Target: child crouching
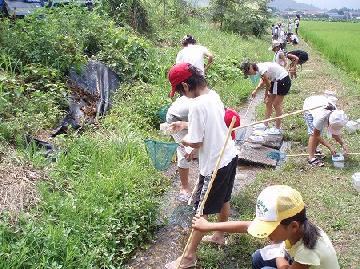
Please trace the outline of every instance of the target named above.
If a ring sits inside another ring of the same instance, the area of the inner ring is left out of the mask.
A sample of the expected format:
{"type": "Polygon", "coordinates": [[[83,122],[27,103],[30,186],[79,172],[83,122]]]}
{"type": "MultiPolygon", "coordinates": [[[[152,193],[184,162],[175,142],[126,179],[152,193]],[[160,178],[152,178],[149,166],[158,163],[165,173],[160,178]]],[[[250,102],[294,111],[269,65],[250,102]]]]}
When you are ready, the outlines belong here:
{"type": "Polygon", "coordinates": [[[256,218],[252,221],[235,221],[223,223],[211,223],[202,218],[195,217],[193,220],[193,228],[203,232],[214,231],[218,231],[234,233],[248,233],[255,237],[262,238],[267,237],[275,244],[256,251],[252,257],[252,268],[255,269],[273,268],[278,269],[340,269],[334,248],[326,233],[313,224],[307,219],[305,205],[299,192],[289,186],[283,185],[276,185],[265,188],[260,194],[257,200],[256,207],[256,218]]]}

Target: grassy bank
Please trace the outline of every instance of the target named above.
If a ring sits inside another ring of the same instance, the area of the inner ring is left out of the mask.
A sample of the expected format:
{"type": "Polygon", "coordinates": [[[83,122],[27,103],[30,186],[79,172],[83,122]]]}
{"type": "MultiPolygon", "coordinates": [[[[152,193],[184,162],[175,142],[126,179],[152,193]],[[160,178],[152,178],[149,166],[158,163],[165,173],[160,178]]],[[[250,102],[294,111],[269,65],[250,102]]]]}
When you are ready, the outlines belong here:
{"type": "MultiPolygon", "coordinates": [[[[267,170],[259,174],[254,183],[245,189],[241,195],[233,199],[233,204],[239,213],[241,219],[248,220],[254,217],[256,197],[264,187],[273,184],[286,184],[294,187],[301,192],[308,209],[309,219],[324,230],[331,238],[338,255],[341,268],[352,269],[358,269],[360,262],[358,252],[360,245],[357,239],[360,236],[358,206],[360,202],[360,195],[352,186],[351,177],[353,173],[359,172],[360,157],[349,157],[346,161],[346,168],[341,170],[334,168],[328,156],[326,160],[326,168],[312,168],[307,165],[306,157],[290,158],[280,170],[267,170]]],[[[301,48],[309,52],[310,58],[309,62],[304,65],[303,69],[312,71],[299,71],[299,77],[293,83],[290,94],[285,99],[285,111],[287,112],[302,108],[303,101],[308,96],[319,93],[327,89],[336,90],[339,97],[339,106],[347,112],[351,119],[360,119],[360,84],[350,78],[348,74],[321,58],[319,52],[303,44],[301,48]]],[[[237,268],[246,269],[251,268],[251,259],[250,254],[257,248],[264,246],[268,242],[260,240],[256,240],[247,235],[231,235],[229,239],[230,244],[221,250],[216,247],[202,246],[200,258],[203,268],[237,268]]],[[[306,127],[301,115],[284,120],[284,129],[287,140],[293,141],[292,148],[288,153],[305,153],[307,140],[306,127]]],[[[359,132],[352,134],[345,133],[344,137],[352,152],[360,152],[359,132]]],[[[322,150],[329,156],[326,148],[322,150]]],[[[259,119],[263,110],[259,109],[260,113],[259,119]]],[[[337,150],[341,151],[338,145],[337,150]]]]}
{"type": "Polygon", "coordinates": [[[5,105],[1,107],[0,138],[17,146],[19,157],[27,159],[40,170],[46,171],[48,179],[38,185],[41,199],[37,205],[24,214],[15,223],[4,211],[1,215],[0,232],[0,268],[120,268],[137,248],[147,243],[157,228],[158,201],[170,182],[152,167],[143,144],[145,137],[158,138],[157,130],[159,121],[157,113],[161,106],[171,101],[167,97],[170,87],[165,74],[175,59],[181,37],[190,32],[214,53],[215,61],[208,76],[211,86],[218,90],[226,105],[235,107],[240,105],[251,89],[249,81],[243,80],[235,65],[247,55],[255,59],[266,55],[258,55],[256,47],[262,47],[264,52],[266,45],[263,40],[243,39],[238,36],[220,32],[216,27],[206,22],[191,20],[189,24],[170,29],[162,29],[154,39],[148,39],[126,29],[117,27],[111,19],[104,16],[70,7],[58,12],[49,11],[41,21],[35,16],[13,24],[7,22],[1,25],[2,51],[5,60],[1,63],[0,100],[5,105]],[[57,105],[66,92],[66,74],[69,66],[78,65],[89,58],[85,51],[93,58],[105,62],[121,75],[122,86],[114,98],[114,104],[110,113],[95,126],[85,126],[81,136],[71,133],[67,136],[60,136],[52,141],[61,149],[56,163],[51,163],[42,157],[42,153],[22,142],[25,135],[47,131],[61,119],[66,104],[57,105]],[[41,108],[40,103],[47,108],[45,112],[41,108]],[[7,59],[11,60],[12,65],[7,65],[7,59]],[[13,40],[17,40],[16,46],[12,46],[13,40]],[[12,66],[22,66],[10,70],[12,66]],[[28,34],[22,35],[25,28],[28,34]],[[28,79],[36,74],[33,80],[28,79]]]}
{"type": "Polygon", "coordinates": [[[334,22],[303,21],[301,25],[300,33],[305,40],[309,42],[331,61],[345,70],[355,74],[359,79],[360,75],[360,53],[358,47],[360,43],[360,23],[334,22]]]}

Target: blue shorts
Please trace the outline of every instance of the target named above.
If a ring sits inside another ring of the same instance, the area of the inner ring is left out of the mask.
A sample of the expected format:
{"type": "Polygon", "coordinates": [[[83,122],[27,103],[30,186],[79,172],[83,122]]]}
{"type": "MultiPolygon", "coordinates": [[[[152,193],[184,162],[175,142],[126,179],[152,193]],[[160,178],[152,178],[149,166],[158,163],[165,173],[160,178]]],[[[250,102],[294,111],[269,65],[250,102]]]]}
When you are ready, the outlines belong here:
{"type": "Polygon", "coordinates": [[[307,112],[305,112],[304,115],[305,122],[307,126],[307,131],[309,135],[313,135],[314,131],[314,127],[315,128],[313,124],[313,117],[311,113],[307,112]]]}

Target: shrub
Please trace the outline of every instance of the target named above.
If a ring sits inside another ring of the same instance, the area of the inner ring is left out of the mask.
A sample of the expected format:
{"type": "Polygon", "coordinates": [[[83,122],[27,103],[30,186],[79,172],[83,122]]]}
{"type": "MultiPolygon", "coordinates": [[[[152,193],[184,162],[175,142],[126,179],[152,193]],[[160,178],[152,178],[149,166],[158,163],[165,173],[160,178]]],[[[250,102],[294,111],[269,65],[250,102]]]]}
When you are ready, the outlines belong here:
{"type": "Polygon", "coordinates": [[[4,20],[4,24],[0,33],[2,37],[2,42],[0,46],[4,53],[8,55],[13,59],[17,59],[23,64],[38,63],[59,70],[64,74],[67,74],[69,69],[74,66],[78,68],[90,57],[97,58],[104,61],[112,66],[120,75],[123,80],[145,78],[145,74],[150,70],[146,68],[149,58],[149,49],[150,45],[143,39],[137,36],[124,28],[117,27],[114,21],[95,12],[89,12],[83,8],[69,5],[65,7],[54,9],[42,9],[30,16],[26,16],[24,20],[17,20],[15,25],[8,20],[4,20]]]}
{"type": "Polygon", "coordinates": [[[148,13],[143,4],[141,0],[103,0],[102,2],[104,10],[116,21],[118,25],[123,26],[129,25],[136,31],[140,33],[150,33],[152,29],[150,23],[148,13]]]}
{"type": "Polygon", "coordinates": [[[222,29],[229,31],[238,33],[242,35],[249,35],[260,36],[266,33],[267,28],[270,22],[269,19],[270,15],[267,10],[267,0],[258,0],[254,1],[250,0],[243,0],[239,1],[231,0],[212,0],[211,3],[212,15],[213,21],[220,23],[222,29]]]}
{"type": "Polygon", "coordinates": [[[0,135],[3,139],[15,142],[22,140],[24,135],[35,133],[43,129],[52,128],[62,114],[66,106],[66,101],[65,97],[67,92],[65,84],[62,82],[60,74],[57,70],[46,68],[40,65],[28,65],[23,67],[20,75],[12,75],[6,72],[1,72],[1,63],[0,66],[0,135]]]}

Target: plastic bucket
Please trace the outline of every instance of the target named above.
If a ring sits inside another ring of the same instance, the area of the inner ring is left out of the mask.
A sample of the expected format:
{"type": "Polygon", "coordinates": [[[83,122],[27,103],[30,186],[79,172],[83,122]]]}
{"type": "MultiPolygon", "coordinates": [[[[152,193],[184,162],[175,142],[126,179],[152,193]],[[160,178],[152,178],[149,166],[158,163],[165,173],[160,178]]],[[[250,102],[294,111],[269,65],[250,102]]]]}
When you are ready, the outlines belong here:
{"type": "Polygon", "coordinates": [[[360,125],[360,123],[356,121],[348,121],[346,124],[346,129],[349,133],[353,133],[357,131],[359,129],[360,125]]]}
{"type": "Polygon", "coordinates": [[[340,153],[339,154],[333,155],[332,158],[333,164],[335,168],[344,168],[345,164],[344,160],[345,162],[344,155],[340,153]]]}
{"type": "Polygon", "coordinates": [[[355,188],[359,193],[360,191],[360,172],[356,172],[358,173],[353,174],[352,178],[353,184],[355,188]]]}

